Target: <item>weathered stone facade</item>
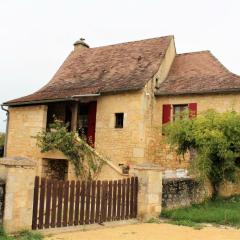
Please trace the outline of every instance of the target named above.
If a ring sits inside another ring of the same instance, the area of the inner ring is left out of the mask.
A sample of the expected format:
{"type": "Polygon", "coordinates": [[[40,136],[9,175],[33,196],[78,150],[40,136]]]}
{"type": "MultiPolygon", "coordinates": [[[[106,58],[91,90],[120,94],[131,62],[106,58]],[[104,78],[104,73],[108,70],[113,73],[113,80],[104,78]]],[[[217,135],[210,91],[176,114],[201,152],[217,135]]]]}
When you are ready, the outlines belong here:
{"type": "Polygon", "coordinates": [[[240,113],[240,106],[238,103],[240,99],[240,93],[234,93],[230,94],[224,93],[226,94],[214,94],[202,95],[176,96],[160,97],[156,97],[154,101],[154,112],[153,116],[154,116],[152,127],[152,131],[154,136],[152,140],[152,146],[149,147],[152,149],[152,161],[161,165],[165,169],[170,169],[187,168],[188,166],[189,157],[186,155],[184,159],[179,157],[174,152],[170,151],[169,146],[165,145],[164,137],[162,134],[162,121],[161,123],[162,115],[162,109],[163,104],[180,104],[197,103],[197,115],[202,114],[200,113],[209,109],[214,109],[219,112],[224,112],[233,109],[240,113]]]}
{"type": "Polygon", "coordinates": [[[162,207],[162,171],[159,167],[159,166],[151,164],[141,164],[134,166],[131,173],[137,176],[139,181],[138,188],[138,219],[143,220],[145,221],[155,217],[159,217],[162,207]]]}
{"type": "Polygon", "coordinates": [[[15,157],[17,156],[26,157],[30,159],[36,160],[37,164],[36,172],[41,175],[42,169],[42,155],[36,145],[36,140],[34,137],[40,132],[46,129],[47,106],[43,105],[35,105],[33,106],[19,107],[15,107],[9,108],[9,123],[6,154],[7,157],[15,157]]]}
{"type": "Polygon", "coordinates": [[[35,162],[24,158],[4,158],[0,160],[0,178],[3,179],[6,184],[5,193],[3,224],[4,229],[8,232],[16,232],[25,229],[31,230],[32,218],[33,194],[34,190],[35,168],[35,162]]]}
{"type": "MultiPolygon", "coordinates": [[[[184,159],[180,159],[175,153],[170,151],[169,147],[165,143],[162,134],[162,104],[184,104],[192,102],[196,102],[198,107],[198,114],[210,108],[215,109],[220,112],[233,109],[240,111],[239,105],[237,104],[240,99],[240,93],[231,94],[197,95],[189,96],[167,97],[154,97],[151,91],[153,82],[150,82],[143,91],[132,93],[127,93],[98,97],[96,128],[96,150],[100,153],[108,158],[116,165],[121,163],[128,164],[134,164],[146,162],[156,163],[165,169],[188,168],[188,156],[184,159]],[[124,128],[118,129],[114,127],[114,114],[117,112],[124,112],[124,128]]],[[[7,152],[7,157],[16,156],[21,156],[30,158],[37,161],[37,172],[40,176],[42,172],[42,159],[66,159],[66,157],[58,153],[49,153],[41,154],[36,145],[36,139],[32,138],[39,132],[46,128],[46,124],[47,106],[42,105],[38,106],[31,106],[10,108],[10,115],[7,152]]],[[[74,174],[70,166],[69,168],[69,175],[74,174]]]]}
{"type": "Polygon", "coordinates": [[[170,179],[163,179],[162,200],[162,208],[167,209],[183,207],[191,205],[193,203],[197,203],[202,201],[206,195],[206,194],[201,187],[198,182],[191,178],[177,178],[179,179],[174,178],[170,179]]]}
{"type": "Polygon", "coordinates": [[[96,132],[96,140],[95,142],[97,151],[111,159],[114,163],[118,164],[125,163],[134,163],[143,162],[145,158],[145,127],[144,114],[146,110],[145,105],[145,92],[143,91],[133,93],[118,94],[112,95],[99,97],[97,103],[96,132]],[[115,128],[115,113],[119,112],[124,113],[124,124],[123,128],[115,128]]]}

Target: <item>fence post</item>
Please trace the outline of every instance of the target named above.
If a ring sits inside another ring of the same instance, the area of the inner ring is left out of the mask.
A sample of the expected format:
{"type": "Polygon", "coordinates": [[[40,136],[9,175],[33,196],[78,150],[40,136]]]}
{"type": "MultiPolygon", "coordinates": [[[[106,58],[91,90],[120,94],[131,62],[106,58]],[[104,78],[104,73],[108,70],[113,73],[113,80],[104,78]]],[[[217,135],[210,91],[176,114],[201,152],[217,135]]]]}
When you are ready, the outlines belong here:
{"type": "Polygon", "coordinates": [[[25,158],[17,157],[12,158],[2,158],[0,161],[0,166],[1,170],[0,173],[0,177],[4,179],[6,183],[5,197],[4,210],[3,225],[6,231],[10,233],[25,229],[31,229],[32,222],[33,202],[34,181],[35,177],[35,168],[36,162],[32,161],[25,158]]]}
{"type": "Polygon", "coordinates": [[[146,164],[139,164],[141,165],[136,165],[133,167],[132,174],[133,174],[138,177],[139,184],[138,185],[138,210],[137,215],[138,219],[145,221],[150,219],[151,218],[158,217],[161,211],[162,197],[162,173],[161,169],[158,165],[146,164]]]}

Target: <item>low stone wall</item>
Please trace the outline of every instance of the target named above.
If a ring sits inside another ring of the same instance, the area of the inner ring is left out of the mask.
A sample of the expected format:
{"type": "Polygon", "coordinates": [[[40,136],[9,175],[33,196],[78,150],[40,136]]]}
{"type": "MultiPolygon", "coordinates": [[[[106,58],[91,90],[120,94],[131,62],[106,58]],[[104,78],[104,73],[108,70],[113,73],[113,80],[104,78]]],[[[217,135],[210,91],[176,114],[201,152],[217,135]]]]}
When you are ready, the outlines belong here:
{"type": "Polygon", "coordinates": [[[162,208],[167,209],[182,207],[188,206],[193,203],[201,202],[206,196],[206,194],[197,182],[192,178],[187,177],[185,178],[175,178],[163,179],[162,198],[162,208]]]}
{"type": "Polygon", "coordinates": [[[2,158],[0,161],[0,179],[2,179],[6,182],[5,195],[4,205],[3,224],[4,229],[9,233],[13,233],[22,230],[30,230],[32,223],[32,214],[33,198],[35,171],[36,162],[25,158],[19,157],[13,158],[2,158]]]}

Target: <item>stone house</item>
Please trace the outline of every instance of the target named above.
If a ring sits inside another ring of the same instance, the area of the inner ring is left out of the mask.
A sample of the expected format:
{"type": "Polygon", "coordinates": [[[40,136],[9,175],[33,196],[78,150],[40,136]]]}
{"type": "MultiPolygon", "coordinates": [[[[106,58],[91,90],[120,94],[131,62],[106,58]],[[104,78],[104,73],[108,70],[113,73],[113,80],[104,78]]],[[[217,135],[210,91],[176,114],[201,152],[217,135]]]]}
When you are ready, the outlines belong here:
{"type": "Polygon", "coordinates": [[[110,158],[113,165],[117,167],[123,164],[152,163],[158,164],[165,169],[171,169],[186,168],[188,164],[187,160],[179,161],[178,157],[167,148],[162,133],[162,125],[170,121],[174,121],[174,115],[189,108],[189,117],[193,117],[198,113],[212,107],[218,111],[225,111],[232,108],[240,112],[240,77],[230,72],[208,51],[194,52],[177,55],[173,36],[162,37],[101,47],[91,48],[81,39],[74,44],[74,49],[67,58],[50,81],[38,91],[30,95],[3,103],[8,109],[7,143],[5,155],[9,157],[16,156],[28,157],[37,161],[37,175],[48,176],[53,161],[58,161],[59,168],[51,171],[65,172],[67,178],[73,178],[72,170],[65,156],[57,152],[41,153],[36,145],[36,141],[32,136],[45,129],[53,120],[53,116],[69,124],[69,129],[86,135],[91,141],[98,152],[110,158]]]}

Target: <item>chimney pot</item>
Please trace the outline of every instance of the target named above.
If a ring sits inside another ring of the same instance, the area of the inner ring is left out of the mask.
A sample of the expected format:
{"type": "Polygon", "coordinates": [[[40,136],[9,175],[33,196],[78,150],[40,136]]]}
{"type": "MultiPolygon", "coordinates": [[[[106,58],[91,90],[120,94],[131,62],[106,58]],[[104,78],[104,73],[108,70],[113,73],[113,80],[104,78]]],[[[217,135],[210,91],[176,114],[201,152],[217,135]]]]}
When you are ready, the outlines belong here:
{"type": "Polygon", "coordinates": [[[86,43],[84,38],[80,38],[80,39],[76,41],[73,45],[74,45],[74,48],[75,50],[81,48],[89,48],[89,45],[86,43]]]}

